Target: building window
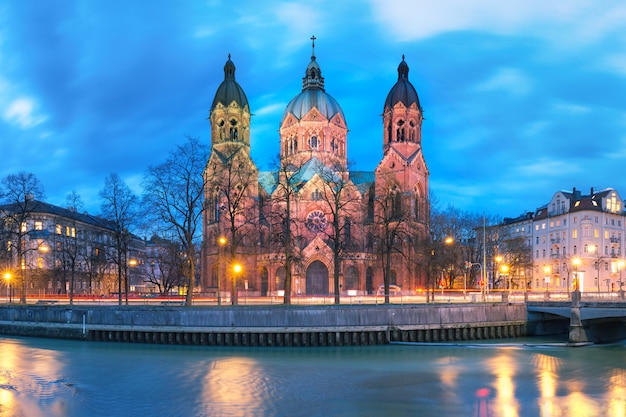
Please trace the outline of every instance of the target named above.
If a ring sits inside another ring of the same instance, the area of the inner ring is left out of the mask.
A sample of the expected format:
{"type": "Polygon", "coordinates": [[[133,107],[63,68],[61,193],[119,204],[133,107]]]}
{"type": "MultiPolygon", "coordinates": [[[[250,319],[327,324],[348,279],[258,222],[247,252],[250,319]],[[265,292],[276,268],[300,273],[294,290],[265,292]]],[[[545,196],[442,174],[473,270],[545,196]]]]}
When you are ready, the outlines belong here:
{"type": "Polygon", "coordinates": [[[55,228],[55,232],[56,234],[61,235],[62,233],[63,228],[62,227],[60,224],[56,224],[55,228]]]}
{"type": "Polygon", "coordinates": [[[38,231],[42,231],[43,229],[43,222],[41,221],[35,221],[34,224],[34,230],[38,231]]]}
{"type": "Polygon", "coordinates": [[[578,233],[577,235],[577,229],[573,229],[575,230],[572,230],[572,237],[573,239],[577,239],[578,235],[577,237],[578,233]]]}
{"type": "Polygon", "coordinates": [[[312,193],[311,196],[311,200],[316,201],[318,201],[322,199],[322,195],[318,188],[317,190],[316,188],[312,193]]]}
{"type": "Polygon", "coordinates": [[[317,137],[317,136],[313,135],[315,136],[311,136],[310,141],[310,147],[313,149],[318,149],[319,145],[319,141],[317,137]]]}
{"type": "Polygon", "coordinates": [[[20,229],[21,233],[26,233],[27,231],[27,226],[26,222],[22,222],[24,223],[21,223],[21,225],[20,229]]]}

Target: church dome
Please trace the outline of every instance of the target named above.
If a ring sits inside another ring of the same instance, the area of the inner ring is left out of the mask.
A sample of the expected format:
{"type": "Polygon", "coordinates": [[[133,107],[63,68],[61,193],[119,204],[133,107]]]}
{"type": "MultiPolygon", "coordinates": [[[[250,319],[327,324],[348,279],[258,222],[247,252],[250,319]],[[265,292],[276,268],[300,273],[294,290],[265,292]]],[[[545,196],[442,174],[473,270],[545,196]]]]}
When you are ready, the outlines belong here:
{"type": "Polygon", "coordinates": [[[282,122],[291,113],[299,120],[309,112],[314,106],[328,121],[339,113],[345,122],[345,117],[339,103],[329,94],[324,91],[324,79],[322,76],[320,67],[316,60],[314,50],[310,60],[312,61],[308,64],[303,81],[303,87],[302,92],[292,99],[286,108],[282,118],[282,122]]]}
{"type": "Polygon", "coordinates": [[[338,114],[345,120],[345,117],[341,108],[336,100],[322,89],[318,88],[307,88],[295,97],[287,106],[282,119],[284,120],[290,112],[292,114],[299,120],[305,115],[314,107],[328,120],[338,114]]]}
{"type": "Polygon", "coordinates": [[[421,111],[421,108],[418,96],[415,89],[408,79],[409,68],[404,59],[404,54],[402,60],[398,67],[398,80],[389,92],[385,102],[385,109],[394,107],[398,102],[402,102],[406,107],[410,107],[414,102],[421,111]]]}
{"type": "Polygon", "coordinates": [[[211,108],[212,111],[219,103],[225,106],[229,106],[233,101],[241,108],[248,106],[248,100],[243,89],[235,80],[235,64],[231,61],[229,53],[228,59],[224,67],[224,80],[217,89],[211,108]]]}

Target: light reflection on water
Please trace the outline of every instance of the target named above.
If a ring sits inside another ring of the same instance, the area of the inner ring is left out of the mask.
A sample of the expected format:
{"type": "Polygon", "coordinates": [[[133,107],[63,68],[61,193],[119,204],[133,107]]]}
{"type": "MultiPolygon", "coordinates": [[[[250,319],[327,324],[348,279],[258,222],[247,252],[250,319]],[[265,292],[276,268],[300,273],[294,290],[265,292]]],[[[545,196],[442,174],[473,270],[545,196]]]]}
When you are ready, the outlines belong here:
{"type": "Polygon", "coordinates": [[[320,348],[217,348],[97,343],[21,338],[0,338],[0,417],[165,416],[461,416],[522,417],[593,416],[626,417],[626,344],[577,348],[519,345],[463,346],[392,346],[320,348]]]}

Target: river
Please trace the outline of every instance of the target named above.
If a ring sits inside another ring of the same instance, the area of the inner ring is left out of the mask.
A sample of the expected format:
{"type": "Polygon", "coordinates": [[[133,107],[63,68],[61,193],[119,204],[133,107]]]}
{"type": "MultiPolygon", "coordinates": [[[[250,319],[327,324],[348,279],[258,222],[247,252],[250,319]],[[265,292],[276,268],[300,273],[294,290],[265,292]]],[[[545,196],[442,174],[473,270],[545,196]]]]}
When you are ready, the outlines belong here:
{"type": "Polygon", "coordinates": [[[572,348],[530,339],[499,343],[418,346],[412,345],[324,348],[226,348],[85,342],[47,339],[0,337],[0,417],[119,417],[282,416],[288,417],[369,416],[491,416],[495,417],[626,416],[626,344],[572,348]]]}

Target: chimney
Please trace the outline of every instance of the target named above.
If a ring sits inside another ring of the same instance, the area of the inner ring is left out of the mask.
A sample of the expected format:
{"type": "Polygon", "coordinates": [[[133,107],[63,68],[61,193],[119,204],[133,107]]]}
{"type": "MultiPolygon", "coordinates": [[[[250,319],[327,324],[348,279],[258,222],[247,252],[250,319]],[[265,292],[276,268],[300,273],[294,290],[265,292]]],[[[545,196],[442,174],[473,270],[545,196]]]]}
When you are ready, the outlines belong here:
{"type": "Polygon", "coordinates": [[[594,189],[592,186],[590,190],[590,195],[593,196],[594,194],[594,189]]]}

